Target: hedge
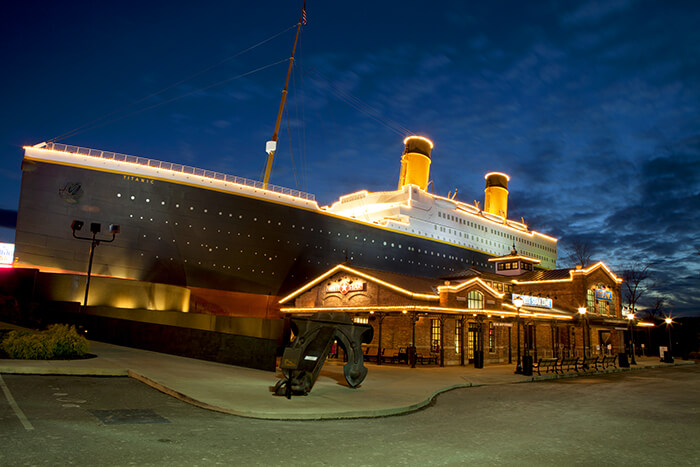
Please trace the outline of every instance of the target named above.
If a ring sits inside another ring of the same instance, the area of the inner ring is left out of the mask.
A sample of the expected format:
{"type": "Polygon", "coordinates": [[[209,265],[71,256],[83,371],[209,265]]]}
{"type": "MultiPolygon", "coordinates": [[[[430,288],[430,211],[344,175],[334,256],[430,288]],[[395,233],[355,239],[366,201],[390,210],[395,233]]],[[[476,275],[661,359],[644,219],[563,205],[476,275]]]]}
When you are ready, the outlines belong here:
{"type": "Polygon", "coordinates": [[[55,359],[76,358],[84,356],[89,351],[89,344],[86,338],[78,334],[74,326],[59,324],[50,325],[46,331],[37,332],[22,330],[9,332],[3,339],[1,345],[10,358],[19,359],[55,359]]]}

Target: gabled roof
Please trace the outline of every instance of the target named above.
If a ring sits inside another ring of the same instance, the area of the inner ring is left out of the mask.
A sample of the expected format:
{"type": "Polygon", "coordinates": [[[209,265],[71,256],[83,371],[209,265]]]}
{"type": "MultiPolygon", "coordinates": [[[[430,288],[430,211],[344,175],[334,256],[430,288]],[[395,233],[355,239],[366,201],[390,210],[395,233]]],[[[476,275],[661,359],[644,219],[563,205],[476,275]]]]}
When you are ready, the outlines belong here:
{"type": "Polygon", "coordinates": [[[281,305],[293,299],[339,272],[346,272],[388,288],[411,298],[427,300],[439,300],[439,296],[435,291],[434,287],[436,282],[435,279],[430,279],[383,271],[366,268],[355,267],[345,264],[340,264],[312,280],[279,301],[281,305]]]}
{"type": "Polygon", "coordinates": [[[411,291],[416,293],[431,294],[436,294],[435,286],[441,282],[436,279],[409,275],[405,274],[389,272],[370,268],[351,266],[348,265],[351,269],[379,279],[383,281],[411,291]]]}
{"type": "Polygon", "coordinates": [[[623,283],[622,279],[617,277],[603,262],[598,262],[584,269],[558,269],[546,271],[534,271],[523,274],[512,280],[516,284],[523,284],[539,282],[561,282],[572,281],[576,275],[588,275],[601,268],[611,279],[618,283],[623,283]]]}
{"type": "Polygon", "coordinates": [[[466,287],[477,284],[490,293],[490,294],[499,298],[504,298],[504,293],[499,292],[494,289],[486,284],[482,279],[478,277],[473,278],[465,281],[454,285],[444,285],[438,287],[438,291],[446,291],[451,293],[455,293],[465,289],[466,287]]]}

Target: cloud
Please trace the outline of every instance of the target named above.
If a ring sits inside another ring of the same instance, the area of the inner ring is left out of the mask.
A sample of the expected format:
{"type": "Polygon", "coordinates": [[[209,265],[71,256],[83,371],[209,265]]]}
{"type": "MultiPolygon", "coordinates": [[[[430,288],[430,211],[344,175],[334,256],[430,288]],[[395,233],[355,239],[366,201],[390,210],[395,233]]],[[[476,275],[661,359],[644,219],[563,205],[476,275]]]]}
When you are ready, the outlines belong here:
{"type": "Polygon", "coordinates": [[[593,0],[585,3],[569,13],[562,16],[561,21],[563,25],[579,25],[598,21],[611,15],[629,9],[635,3],[634,0],[593,0]]]}
{"type": "Polygon", "coordinates": [[[231,122],[230,122],[226,120],[217,120],[212,123],[212,125],[215,127],[219,129],[223,129],[227,128],[231,126],[231,122]]]}

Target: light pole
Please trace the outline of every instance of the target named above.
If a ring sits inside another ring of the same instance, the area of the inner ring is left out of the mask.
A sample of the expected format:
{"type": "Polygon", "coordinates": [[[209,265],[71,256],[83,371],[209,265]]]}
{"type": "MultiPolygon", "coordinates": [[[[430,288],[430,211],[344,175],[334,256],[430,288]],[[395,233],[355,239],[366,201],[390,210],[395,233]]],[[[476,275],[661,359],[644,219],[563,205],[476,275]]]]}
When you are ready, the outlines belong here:
{"type": "Polygon", "coordinates": [[[668,354],[664,356],[664,361],[667,363],[673,363],[672,349],[671,328],[672,320],[670,317],[666,317],[664,321],[665,321],[668,334],[668,354]]]}
{"type": "Polygon", "coordinates": [[[631,343],[631,364],[636,365],[635,353],[634,334],[634,320],[635,316],[633,311],[631,309],[627,316],[629,323],[629,327],[631,343]]]}
{"type": "Polygon", "coordinates": [[[86,240],[91,241],[91,245],[90,252],[88,269],[87,273],[84,299],[82,307],[84,312],[86,310],[88,297],[92,266],[95,248],[102,242],[106,243],[110,243],[115,240],[116,234],[120,233],[120,226],[116,224],[109,224],[109,233],[113,234],[110,240],[96,238],[97,234],[101,231],[101,223],[91,223],[90,226],[91,237],[84,237],[76,235],[76,231],[80,231],[84,225],[84,222],[80,220],[73,220],[71,226],[73,237],[80,240],[86,240]]]}
{"type": "Polygon", "coordinates": [[[518,374],[522,374],[521,358],[520,349],[520,323],[519,318],[520,310],[523,304],[523,299],[520,297],[516,297],[511,301],[517,310],[516,319],[516,324],[517,346],[517,361],[515,373],[518,374]]]}
{"type": "Polygon", "coordinates": [[[586,349],[585,328],[585,318],[587,310],[585,307],[581,307],[577,309],[579,314],[580,314],[582,321],[582,346],[584,360],[586,357],[586,349]]]}

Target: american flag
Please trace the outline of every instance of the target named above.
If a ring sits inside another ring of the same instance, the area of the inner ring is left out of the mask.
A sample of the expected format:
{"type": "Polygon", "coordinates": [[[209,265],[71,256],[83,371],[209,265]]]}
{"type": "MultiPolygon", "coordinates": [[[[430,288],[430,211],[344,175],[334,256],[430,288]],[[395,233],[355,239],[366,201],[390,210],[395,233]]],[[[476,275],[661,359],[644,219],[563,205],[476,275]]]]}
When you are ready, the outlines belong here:
{"type": "Polygon", "coordinates": [[[305,6],[305,2],[303,3],[302,12],[302,21],[303,25],[306,25],[307,23],[306,11],[305,6]]]}

